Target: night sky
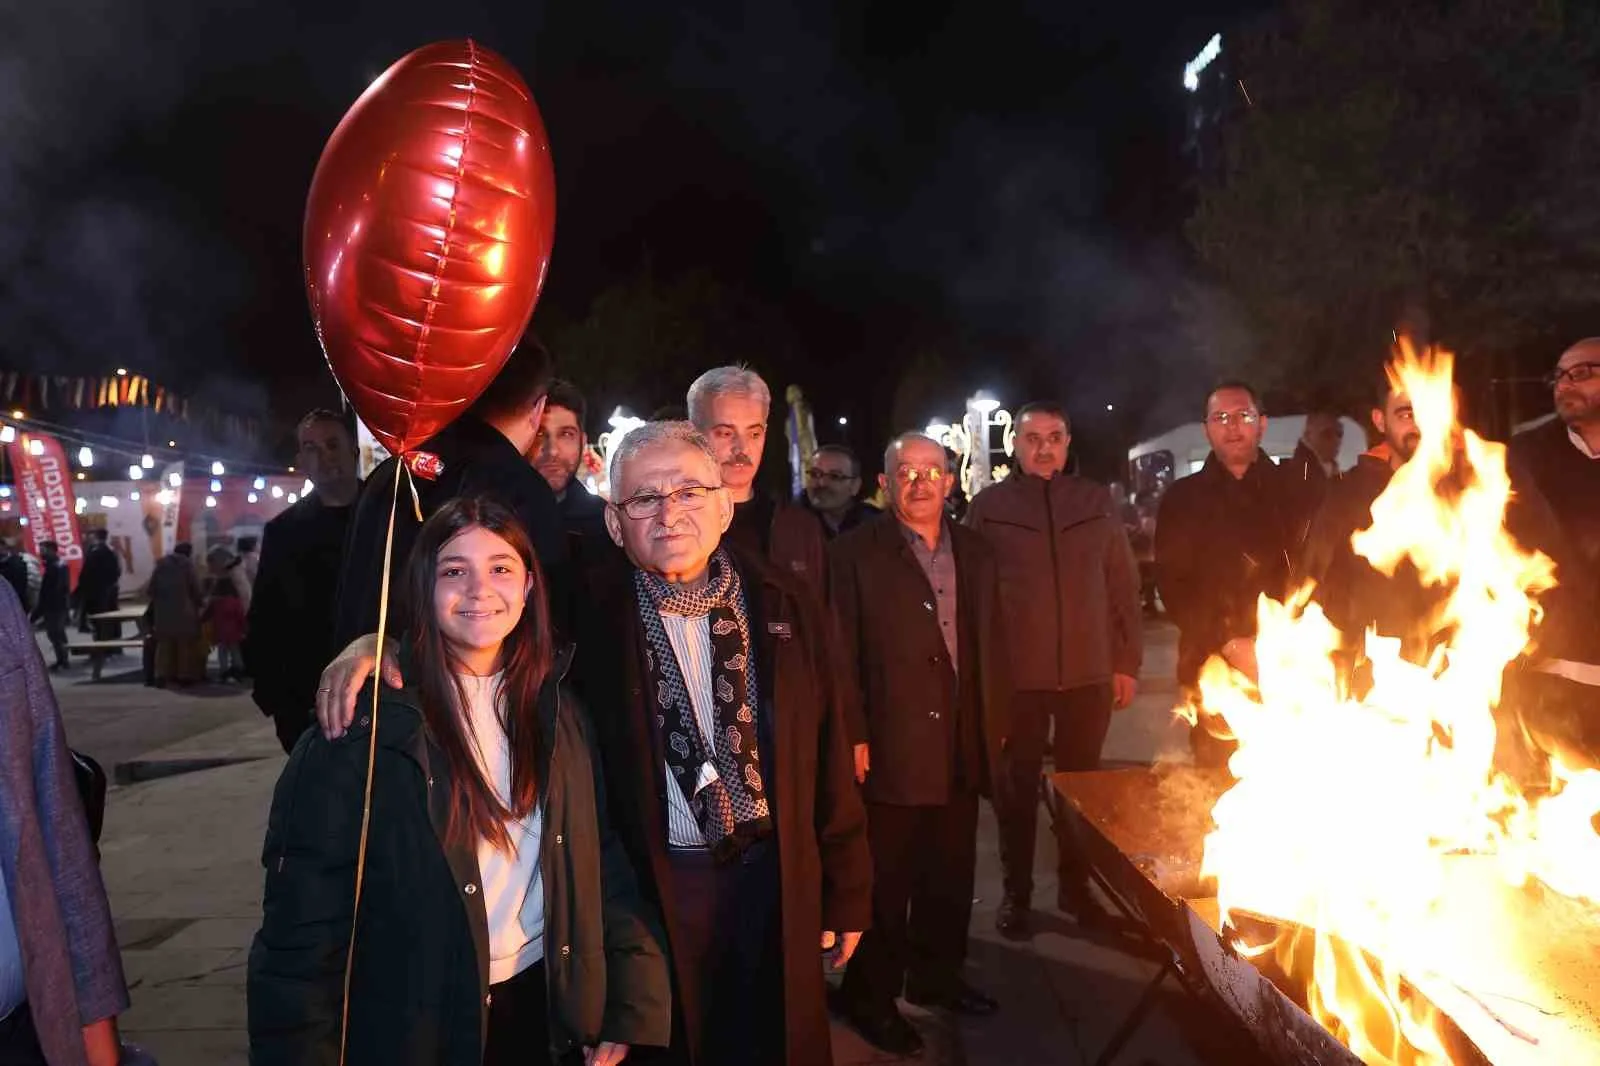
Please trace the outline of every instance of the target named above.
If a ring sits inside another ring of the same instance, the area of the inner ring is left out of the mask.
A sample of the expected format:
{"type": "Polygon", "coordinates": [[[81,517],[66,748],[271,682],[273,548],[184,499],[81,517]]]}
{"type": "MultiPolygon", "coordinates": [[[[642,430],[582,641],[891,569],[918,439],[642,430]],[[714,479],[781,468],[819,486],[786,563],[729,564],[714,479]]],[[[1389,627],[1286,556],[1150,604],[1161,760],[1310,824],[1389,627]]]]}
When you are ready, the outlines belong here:
{"type": "Polygon", "coordinates": [[[701,269],[779,309],[803,341],[805,365],[768,368],[807,387],[822,423],[847,410],[872,433],[889,431],[886,397],[917,343],[937,347],[951,362],[926,394],[956,416],[955,399],[981,386],[1019,403],[1022,391],[1058,391],[1081,411],[1137,402],[1149,379],[1105,367],[1169,345],[1171,286],[1190,269],[1179,229],[1189,206],[1180,154],[1183,62],[1214,32],[1261,5],[1239,1],[1065,4],[1054,0],[946,0],[893,4],[848,0],[688,6],[645,0],[567,2],[203,3],[196,0],[68,0],[7,12],[0,33],[0,368],[102,374],[119,365],[189,388],[233,410],[284,419],[337,397],[312,337],[300,276],[300,221],[309,180],[326,135],[374,76],[408,50],[432,40],[471,35],[513,60],[534,89],[552,139],[559,191],[555,260],[535,323],[580,317],[597,292],[647,267],[663,278],[701,269]]]}

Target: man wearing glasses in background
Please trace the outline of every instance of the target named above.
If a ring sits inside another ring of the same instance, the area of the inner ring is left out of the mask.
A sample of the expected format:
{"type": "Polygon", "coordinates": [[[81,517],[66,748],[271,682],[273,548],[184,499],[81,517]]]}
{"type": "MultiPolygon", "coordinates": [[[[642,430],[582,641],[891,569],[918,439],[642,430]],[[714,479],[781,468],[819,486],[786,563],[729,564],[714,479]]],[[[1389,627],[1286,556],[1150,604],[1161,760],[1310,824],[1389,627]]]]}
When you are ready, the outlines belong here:
{"type": "Polygon", "coordinates": [[[894,1005],[902,990],[911,1003],[969,1014],[992,1014],[997,1003],[961,978],[973,901],[978,799],[997,783],[1011,683],[1001,629],[999,574],[994,554],[980,536],[946,518],[944,504],[953,482],[944,448],[923,434],[907,433],[890,442],[881,479],[893,515],[840,536],[829,548],[830,600],[840,637],[843,686],[847,692],[856,774],[866,798],[874,874],[873,921],[839,991],[844,1014],[869,1042],[896,1055],[917,1054],[923,1041],[894,1005]]]}
{"type": "Polygon", "coordinates": [[[880,514],[878,509],[860,499],[862,483],[860,461],[852,449],[845,445],[827,444],[818,448],[811,458],[807,471],[804,505],[818,516],[829,541],[880,514]]]}
{"type": "Polygon", "coordinates": [[[1514,477],[1529,481],[1550,506],[1568,552],[1558,576],[1566,596],[1564,618],[1557,618],[1560,645],[1549,650],[1556,656],[1589,664],[1600,664],[1600,336],[1579,341],[1562,354],[1549,379],[1557,418],[1513,437],[1507,457],[1514,477]]]}
{"type": "MultiPolygon", "coordinates": [[[[1295,532],[1289,481],[1260,447],[1266,424],[1255,389],[1239,381],[1216,386],[1205,403],[1205,432],[1212,449],[1201,470],[1174,483],[1163,497],[1157,521],[1155,548],[1158,588],[1169,615],[1180,629],[1176,680],[1186,692],[1193,693],[1203,662],[1218,654],[1239,671],[1254,678],[1257,600],[1262,593],[1281,598],[1287,593],[1290,577],[1290,553],[1295,532]]],[[[1203,717],[1190,734],[1196,765],[1223,767],[1234,745],[1211,734],[1203,717]]]]}

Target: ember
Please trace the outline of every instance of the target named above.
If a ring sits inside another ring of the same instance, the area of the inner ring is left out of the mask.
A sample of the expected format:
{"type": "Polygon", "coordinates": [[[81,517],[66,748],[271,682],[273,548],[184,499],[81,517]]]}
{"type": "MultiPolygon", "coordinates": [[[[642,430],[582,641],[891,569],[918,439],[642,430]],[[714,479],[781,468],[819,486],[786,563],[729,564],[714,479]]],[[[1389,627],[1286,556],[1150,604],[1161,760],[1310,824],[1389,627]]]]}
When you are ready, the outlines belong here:
{"type": "Polygon", "coordinates": [[[1366,634],[1371,688],[1355,697],[1336,663],[1341,636],[1304,589],[1284,603],[1263,599],[1259,608],[1258,679],[1247,678],[1214,658],[1201,674],[1201,700],[1208,723],[1219,716],[1240,745],[1229,766],[1238,782],[1215,802],[1201,873],[1216,880],[1221,917],[1244,954],[1272,952],[1278,966],[1304,984],[1309,1011],[1368,1064],[1448,1063],[1454,1060],[1438,1034],[1434,1007],[1446,1010],[1492,1060],[1566,1062],[1594,1059],[1600,1037],[1591,1018],[1569,1019],[1588,1039],[1551,1046],[1546,1019],[1572,1012],[1548,969],[1552,915],[1587,926],[1587,944],[1600,924],[1583,901],[1600,901],[1600,842],[1591,820],[1600,808],[1600,773],[1552,763],[1547,789],[1525,790],[1495,769],[1496,719],[1504,669],[1524,652],[1540,612],[1538,596],[1555,584],[1551,560],[1522,549],[1505,530],[1504,515],[1512,495],[1502,447],[1458,426],[1450,354],[1403,345],[1389,371],[1394,386],[1409,395],[1422,441],[1373,506],[1373,524],[1351,541],[1357,553],[1387,575],[1407,560],[1425,584],[1441,593],[1420,654],[1403,657],[1400,641],[1366,634]],[[1246,932],[1260,916],[1297,930],[1257,942],[1246,932]]]}

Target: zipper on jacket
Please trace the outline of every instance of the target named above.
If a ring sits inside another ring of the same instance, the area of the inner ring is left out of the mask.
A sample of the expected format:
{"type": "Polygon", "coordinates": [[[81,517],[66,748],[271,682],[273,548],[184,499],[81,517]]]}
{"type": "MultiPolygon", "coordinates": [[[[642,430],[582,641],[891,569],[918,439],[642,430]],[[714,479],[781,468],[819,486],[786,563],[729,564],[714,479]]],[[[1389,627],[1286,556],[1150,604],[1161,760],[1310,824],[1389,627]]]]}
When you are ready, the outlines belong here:
{"type": "Polygon", "coordinates": [[[1064,686],[1064,606],[1062,600],[1057,535],[1053,514],[1051,495],[1053,479],[1041,479],[1045,499],[1048,537],[1052,567],[1053,587],[1056,609],[1055,641],[1057,657],[1057,684],[1058,690],[1064,686]]]}

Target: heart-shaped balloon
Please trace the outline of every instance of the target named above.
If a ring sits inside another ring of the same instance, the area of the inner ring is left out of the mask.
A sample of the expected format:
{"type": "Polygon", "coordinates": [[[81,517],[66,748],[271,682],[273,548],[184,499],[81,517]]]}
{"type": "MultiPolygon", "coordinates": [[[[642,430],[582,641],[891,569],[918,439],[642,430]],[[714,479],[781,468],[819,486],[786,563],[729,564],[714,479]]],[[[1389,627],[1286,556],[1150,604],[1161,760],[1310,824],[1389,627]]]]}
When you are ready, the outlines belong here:
{"type": "Polygon", "coordinates": [[[527,326],[547,272],[554,231],[554,178],[548,140],[538,108],[527,86],[508,61],[470,40],[429,44],[400,59],[372,84],[344,116],[322,153],[309,193],[304,232],[306,287],[318,339],[334,375],[363,422],[392,453],[409,452],[458,416],[493,379],[527,326]]]}

